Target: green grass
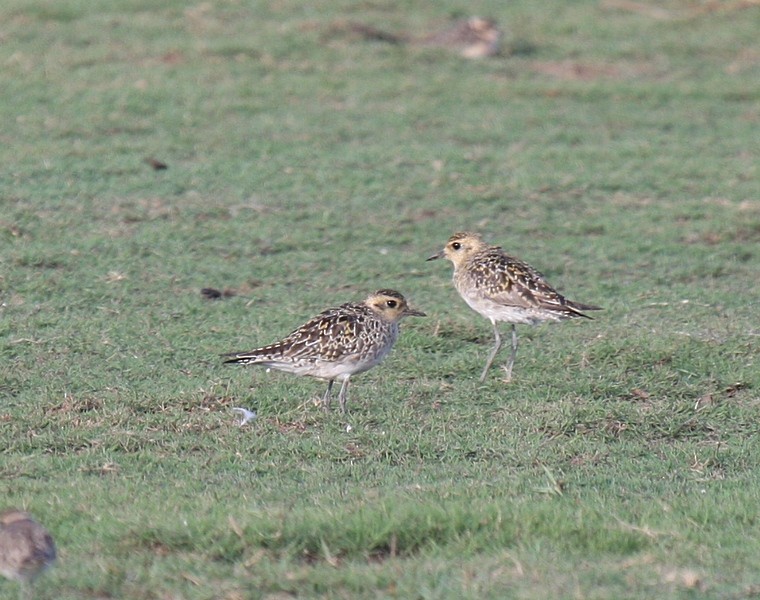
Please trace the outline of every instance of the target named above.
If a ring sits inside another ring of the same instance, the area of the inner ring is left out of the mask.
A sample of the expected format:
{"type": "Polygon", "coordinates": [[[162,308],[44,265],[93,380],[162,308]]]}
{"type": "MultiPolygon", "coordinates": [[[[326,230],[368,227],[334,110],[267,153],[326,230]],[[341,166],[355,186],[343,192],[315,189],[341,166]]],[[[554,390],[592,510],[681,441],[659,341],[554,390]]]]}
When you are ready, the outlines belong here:
{"type": "MultiPolygon", "coordinates": [[[[247,2],[181,3],[6,0],[0,4],[0,153],[4,170],[0,186],[0,496],[3,504],[26,506],[55,534],[60,562],[36,586],[41,598],[508,598],[752,598],[760,591],[758,534],[760,373],[757,362],[760,213],[757,158],[760,154],[760,9],[691,13],[698,3],[664,2],[676,19],[663,21],[596,2],[538,3],[247,2]],[[260,370],[222,367],[218,354],[274,341],[323,308],[383,287],[397,288],[429,317],[405,321],[401,338],[385,364],[353,380],[347,417],[314,406],[324,384],[260,370]],[[455,230],[476,229],[541,270],[568,297],[605,307],[593,321],[522,329],[514,382],[501,383],[497,367],[483,385],[476,382],[491,343],[490,325],[466,307],[450,284],[450,264],[424,262],[455,230]],[[443,50],[362,41],[340,33],[340,24],[355,20],[398,33],[421,34],[444,25],[463,10],[496,17],[507,31],[504,56],[475,63],[443,50]],[[234,289],[238,295],[214,303],[201,297],[200,288],[234,289]],[[239,428],[233,406],[257,408],[258,420],[239,428]],[[167,162],[169,169],[155,172],[144,161],[151,156],[167,162]]],[[[15,583],[0,581],[0,594],[16,594],[15,583]]]]}

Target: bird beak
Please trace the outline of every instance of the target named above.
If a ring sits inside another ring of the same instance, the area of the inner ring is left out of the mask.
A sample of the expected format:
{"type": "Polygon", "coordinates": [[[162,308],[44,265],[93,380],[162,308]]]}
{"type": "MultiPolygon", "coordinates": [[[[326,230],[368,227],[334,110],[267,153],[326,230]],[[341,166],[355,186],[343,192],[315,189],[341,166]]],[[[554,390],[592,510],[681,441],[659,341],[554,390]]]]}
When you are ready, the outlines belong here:
{"type": "Polygon", "coordinates": [[[410,308],[407,308],[404,312],[404,316],[418,316],[423,317],[428,316],[423,312],[419,310],[410,308]]]}
{"type": "Polygon", "coordinates": [[[429,261],[439,259],[444,257],[444,251],[442,250],[436,254],[433,255],[426,259],[426,261],[429,261]]]}

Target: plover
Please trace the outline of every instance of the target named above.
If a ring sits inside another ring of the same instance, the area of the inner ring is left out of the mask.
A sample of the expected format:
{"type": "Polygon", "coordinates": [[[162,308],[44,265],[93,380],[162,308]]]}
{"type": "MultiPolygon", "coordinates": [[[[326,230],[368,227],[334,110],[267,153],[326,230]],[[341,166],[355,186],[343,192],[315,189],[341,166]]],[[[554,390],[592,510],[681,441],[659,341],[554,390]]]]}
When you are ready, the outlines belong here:
{"type": "Polygon", "coordinates": [[[423,312],[410,308],[404,296],[395,290],[381,289],[359,303],[347,303],[335,308],[329,308],[313,318],[280,341],[250,351],[226,354],[226,364],[253,364],[297,375],[305,375],[328,381],[328,386],[322,400],[324,408],[329,410],[331,389],[335,380],[341,381],[339,400],[341,411],[346,412],[346,397],[349,380],[353,375],[363,372],[379,364],[390,351],[399,334],[399,321],[406,316],[426,316],[423,312]]]}
{"type": "Polygon", "coordinates": [[[512,334],[512,350],[509,360],[505,366],[506,380],[510,381],[517,351],[517,339],[516,324],[535,324],[581,317],[591,319],[581,311],[600,310],[600,307],[574,302],[567,299],[548,284],[541,273],[528,264],[505,253],[501,247],[488,245],[477,233],[459,232],[450,237],[443,250],[427,259],[432,260],[445,257],[454,264],[453,282],[458,292],[471,308],[491,321],[495,338],[495,342],[479,380],[484,381],[491,365],[502,344],[497,322],[503,321],[511,324],[512,334]]]}

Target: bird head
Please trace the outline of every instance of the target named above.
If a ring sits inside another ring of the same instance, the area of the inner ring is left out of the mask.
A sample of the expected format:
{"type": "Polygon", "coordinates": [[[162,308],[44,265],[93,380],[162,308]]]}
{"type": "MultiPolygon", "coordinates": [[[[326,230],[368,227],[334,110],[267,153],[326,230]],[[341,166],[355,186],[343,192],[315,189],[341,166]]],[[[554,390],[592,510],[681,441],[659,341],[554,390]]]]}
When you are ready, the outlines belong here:
{"type": "Polygon", "coordinates": [[[376,291],[365,300],[365,304],[387,321],[396,322],[407,316],[427,316],[424,312],[411,308],[402,294],[394,290],[386,289],[376,291]]]}
{"type": "Polygon", "coordinates": [[[442,250],[436,254],[429,257],[428,261],[441,258],[445,258],[449,260],[457,267],[462,264],[479,251],[487,247],[483,241],[479,234],[470,232],[458,232],[451,236],[442,250]]]}

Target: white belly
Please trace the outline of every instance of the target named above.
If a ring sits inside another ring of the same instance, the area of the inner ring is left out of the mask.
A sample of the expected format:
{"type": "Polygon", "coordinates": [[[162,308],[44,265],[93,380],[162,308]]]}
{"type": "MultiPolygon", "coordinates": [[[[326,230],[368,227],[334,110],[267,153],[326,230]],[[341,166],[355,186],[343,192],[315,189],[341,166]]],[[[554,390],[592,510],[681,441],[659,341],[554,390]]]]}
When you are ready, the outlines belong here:
{"type": "Polygon", "coordinates": [[[383,347],[377,348],[376,352],[363,355],[347,356],[338,361],[328,361],[317,358],[306,359],[294,361],[271,361],[256,363],[268,368],[297,375],[313,377],[328,380],[336,379],[341,381],[355,374],[363,372],[379,364],[391,350],[393,344],[388,344],[383,347]]]}
{"type": "Polygon", "coordinates": [[[463,298],[472,309],[490,320],[494,323],[500,321],[515,324],[524,324],[533,325],[548,321],[557,321],[561,320],[559,315],[555,315],[547,311],[536,309],[500,304],[479,295],[472,294],[464,295],[463,293],[463,298]]]}

